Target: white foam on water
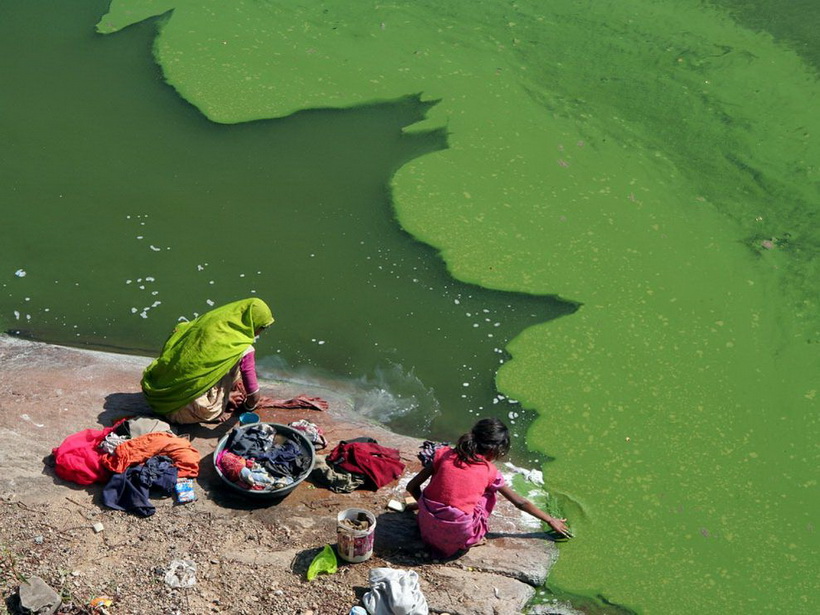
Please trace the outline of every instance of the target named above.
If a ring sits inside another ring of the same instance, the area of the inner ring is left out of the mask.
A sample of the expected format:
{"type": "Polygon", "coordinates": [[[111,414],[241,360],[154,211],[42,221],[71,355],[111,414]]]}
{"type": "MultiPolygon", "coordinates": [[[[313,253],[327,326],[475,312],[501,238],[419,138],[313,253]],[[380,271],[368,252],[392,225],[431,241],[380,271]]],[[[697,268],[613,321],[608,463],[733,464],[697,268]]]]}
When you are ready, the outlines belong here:
{"type": "MultiPolygon", "coordinates": [[[[422,433],[428,429],[434,417],[439,414],[439,404],[432,391],[421,382],[412,371],[408,372],[401,365],[393,364],[376,368],[372,373],[356,378],[344,378],[309,365],[292,366],[280,355],[257,357],[257,368],[260,378],[317,385],[345,392],[351,399],[354,412],[399,431],[422,433]]],[[[313,339],[314,343],[319,344],[325,340],[313,339]]]]}
{"type": "Polygon", "coordinates": [[[543,487],[544,485],[544,480],[542,471],[537,469],[529,469],[516,466],[510,462],[505,462],[504,466],[510,470],[514,474],[520,474],[530,483],[543,487]]]}

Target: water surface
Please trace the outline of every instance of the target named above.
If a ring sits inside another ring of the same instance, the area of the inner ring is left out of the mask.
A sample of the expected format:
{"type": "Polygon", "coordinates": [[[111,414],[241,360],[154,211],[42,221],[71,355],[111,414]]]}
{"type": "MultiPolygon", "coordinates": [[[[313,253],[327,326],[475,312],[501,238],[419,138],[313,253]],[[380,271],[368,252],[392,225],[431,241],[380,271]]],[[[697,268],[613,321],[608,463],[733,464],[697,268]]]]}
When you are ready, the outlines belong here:
{"type": "Polygon", "coordinates": [[[252,292],[269,299],[278,320],[261,354],[369,381],[368,410],[387,407],[395,425],[413,431],[433,421],[432,433],[453,436],[479,413],[531,415],[495,395],[493,376],[502,392],[540,415],[527,431],[530,448],[556,459],[545,467],[548,488],[559,495],[579,536],[563,549],[549,584],[554,591],[593,596],[641,613],[740,612],[807,612],[817,589],[818,541],[811,514],[817,505],[817,123],[817,54],[797,24],[816,20],[816,8],[769,19],[732,2],[730,12],[694,1],[357,4],[172,2],[112,2],[111,12],[89,3],[86,15],[11,3],[19,20],[2,22],[19,88],[1,93],[3,129],[15,137],[3,154],[4,200],[16,203],[1,261],[9,263],[4,319],[45,339],[151,350],[159,345],[170,320],[252,292]],[[163,85],[147,53],[157,26],[154,54],[173,90],[163,85]],[[446,271],[435,254],[399,230],[400,226],[440,251],[446,271]],[[100,37],[87,29],[99,19],[100,37]]]}

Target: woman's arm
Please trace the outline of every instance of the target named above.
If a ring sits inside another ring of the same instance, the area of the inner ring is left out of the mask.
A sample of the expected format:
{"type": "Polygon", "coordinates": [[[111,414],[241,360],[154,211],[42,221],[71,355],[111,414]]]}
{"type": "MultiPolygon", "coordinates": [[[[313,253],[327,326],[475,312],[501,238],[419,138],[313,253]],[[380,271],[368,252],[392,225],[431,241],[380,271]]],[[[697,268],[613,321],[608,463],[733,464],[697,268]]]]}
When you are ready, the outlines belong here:
{"type": "Polygon", "coordinates": [[[251,410],[255,409],[261,398],[257,377],[255,366],[255,353],[252,345],[245,353],[240,362],[240,372],[246,394],[241,410],[251,410]]]}
{"type": "Polygon", "coordinates": [[[424,468],[409,481],[407,485],[406,490],[418,501],[421,496],[421,487],[427,479],[431,477],[433,473],[433,468],[430,466],[424,468]]]}
{"type": "Polygon", "coordinates": [[[530,501],[517,493],[510,486],[504,486],[498,491],[517,508],[547,523],[554,529],[561,534],[567,537],[571,537],[566,524],[566,519],[562,519],[554,518],[538,508],[530,501]]]}

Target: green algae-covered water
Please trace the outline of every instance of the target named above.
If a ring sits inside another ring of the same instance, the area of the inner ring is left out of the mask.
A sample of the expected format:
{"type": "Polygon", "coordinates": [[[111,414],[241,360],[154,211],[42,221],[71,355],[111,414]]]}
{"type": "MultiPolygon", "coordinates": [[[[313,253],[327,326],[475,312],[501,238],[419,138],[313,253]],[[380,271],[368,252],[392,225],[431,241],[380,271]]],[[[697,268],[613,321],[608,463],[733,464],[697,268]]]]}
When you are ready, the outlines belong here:
{"type": "Polygon", "coordinates": [[[349,3],[164,1],[65,3],[47,7],[3,1],[3,70],[15,85],[0,92],[4,218],[3,324],[42,339],[153,352],[175,319],[253,292],[269,300],[278,319],[260,348],[270,367],[308,367],[361,380],[361,408],[404,430],[452,438],[484,412],[507,417],[537,455],[555,458],[544,467],[547,485],[571,518],[578,538],[564,545],[548,585],[558,595],[588,596],[640,613],[744,612],[809,613],[818,591],[817,479],[818,297],[818,50],[813,34],[820,10],[810,3],[703,3],[691,1],[349,3]]]}

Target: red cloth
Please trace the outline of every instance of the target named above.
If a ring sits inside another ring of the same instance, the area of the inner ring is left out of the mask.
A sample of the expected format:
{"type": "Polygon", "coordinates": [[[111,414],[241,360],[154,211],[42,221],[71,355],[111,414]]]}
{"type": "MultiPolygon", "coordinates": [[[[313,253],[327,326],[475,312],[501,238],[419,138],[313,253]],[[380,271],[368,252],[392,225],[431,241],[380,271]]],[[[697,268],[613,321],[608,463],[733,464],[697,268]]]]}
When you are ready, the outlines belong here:
{"type": "Polygon", "coordinates": [[[222,451],[217,461],[217,464],[225,477],[235,483],[239,483],[240,479],[240,474],[243,469],[247,467],[252,467],[253,463],[250,459],[246,459],[228,451],[222,451]]]}
{"type": "Polygon", "coordinates": [[[171,458],[178,471],[178,477],[198,477],[200,454],[187,440],[166,432],[152,432],[126,441],[119,445],[112,454],[103,456],[102,464],[111,471],[115,473],[123,473],[128,467],[143,463],[153,456],[162,455],[171,458]]]}
{"type": "Polygon", "coordinates": [[[500,479],[503,487],[503,479],[497,469],[491,462],[483,460],[479,463],[467,464],[460,461],[455,451],[449,447],[443,447],[436,450],[433,462],[433,474],[428,485],[424,490],[424,497],[447,506],[455,507],[467,514],[472,515],[480,499],[493,483],[500,479]]]}
{"type": "Polygon", "coordinates": [[[106,454],[97,447],[101,441],[123,421],[119,421],[115,425],[101,430],[93,429],[87,429],[66,437],[60,445],[52,450],[55,462],[55,471],[59,478],[82,485],[89,485],[96,482],[103,483],[107,482],[111,476],[110,470],[102,464],[102,459],[106,454]]]}
{"type": "Polygon", "coordinates": [[[327,462],[347,471],[366,475],[379,488],[389,483],[398,477],[404,470],[405,464],[400,461],[400,454],[398,450],[373,443],[351,442],[342,442],[335,447],[327,457],[327,462]]]}

